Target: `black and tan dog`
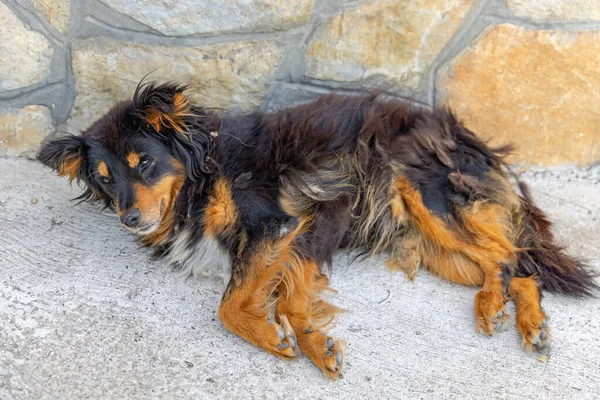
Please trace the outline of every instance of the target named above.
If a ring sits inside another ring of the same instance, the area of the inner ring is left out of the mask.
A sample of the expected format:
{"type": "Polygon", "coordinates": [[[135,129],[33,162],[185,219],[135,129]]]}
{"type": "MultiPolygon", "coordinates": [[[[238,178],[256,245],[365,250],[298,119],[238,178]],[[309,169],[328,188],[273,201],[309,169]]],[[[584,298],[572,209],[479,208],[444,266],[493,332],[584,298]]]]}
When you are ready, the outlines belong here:
{"type": "Polygon", "coordinates": [[[303,351],[329,378],[339,377],[344,353],[343,342],[328,337],[324,329],[340,310],[322,299],[319,293],[330,288],[324,270],[337,250],[346,246],[367,255],[386,253],[388,267],[404,271],[411,279],[420,266],[452,282],[483,287],[475,298],[476,330],[491,335],[508,321],[503,305],[511,298],[516,304],[516,322],[526,350],[543,349],[551,336],[540,303],[542,289],[572,295],[587,295],[597,288],[590,271],[555,245],[548,220],[532,201],[523,185],[521,197],[512,190],[503,158],[509,147],[491,149],[459,123],[450,111],[417,109],[401,102],[382,101],[376,95],[359,97],[325,96],[315,102],[274,113],[256,113],[240,117],[222,117],[190,102],[183,92],[185,88],[174,84],[141,84],[132,100],[119,103],[80,136],[67,136],[50,141],[41,148],[39,159],[65,176],[85,182],[87,189],[81,198],[102,202],[115,208],[121,222],[145,244],[154,247],[170,263],[196,274],[215,273],[229,281],[218,312],[226,328],[273,354],[290,360],[303,351]]]}

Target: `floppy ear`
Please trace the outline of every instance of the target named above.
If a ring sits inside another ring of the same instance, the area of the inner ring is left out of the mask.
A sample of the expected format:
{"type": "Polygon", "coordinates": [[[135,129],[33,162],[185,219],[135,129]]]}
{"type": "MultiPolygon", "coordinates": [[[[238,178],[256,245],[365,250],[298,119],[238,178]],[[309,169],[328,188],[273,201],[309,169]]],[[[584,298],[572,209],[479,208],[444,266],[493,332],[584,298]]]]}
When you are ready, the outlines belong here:
{"type": "Polygon", "coordinates": [[[151,126],[158,132],[164,132],[171,129],[178,133],[184,133],[186,130],[186,118],[193,116],[189,99],[183,92],[187,89],[187,86],[173,83],[160,84],[150,83],[145,84],[140,84],[136,90],[133,101],[136,109],[147,125],[151,126]]]}
{"type": "Polygon", "coordinates": [[[58,172],[60,176],[68,176],[71,183],[74,179],[80,180],[83,175],[85,156],[85,139],[80,136],[68,135],[49,141],[43,145],[37,157],[42,163],[58,172]]]}
{"type": "Polygon", "coordinates": [[[188,178],[194,181],[203,178],[205,174],[210,172],[206,166],[205,159],[210,145],[211,119],[202,108],[194,106],[184,93],[188,86],[172,83],[157,84],[153,82],[140,83],[134,94],[133,103],[136,113],[143,125],[151,129],[151,134],[165,144],[171,151],[172,155],[186,167],[188,178]]]}

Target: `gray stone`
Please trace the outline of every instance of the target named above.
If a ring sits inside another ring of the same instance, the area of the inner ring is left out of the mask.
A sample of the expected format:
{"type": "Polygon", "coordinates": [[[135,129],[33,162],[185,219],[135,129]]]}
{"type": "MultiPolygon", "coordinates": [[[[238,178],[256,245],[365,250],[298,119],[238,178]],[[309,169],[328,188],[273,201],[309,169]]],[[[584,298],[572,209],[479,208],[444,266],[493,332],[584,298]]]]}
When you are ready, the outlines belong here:
{"type": "Polygon", "coordinates": [[[68,29],[68,24],[70,13],[70,0],[27,0],[36,13],[45,19],[63,34],[66,34],[68,29]]]}
{"type": "Polygon", "coordinates": [[[104,39],[90,39],[75,42],[73,46],[73,68],[75,76],[77,95],[69,126],[69,130],[82,130],[117,102],[131,97],[140,79],[150,72],[149,80],[172,80],[189,84],[191,98],[204,106],[228,109],[234,111],[247,111],[259,106],[274,76],[282,54],[281,48],[274,41],[253,41],[214,45],[196,48],[187,47],[139,45],[104,39]]]}
{"type": "Polygon", "coordinates": [[[49,73],[53,52],[49,42],[39,33],[28,29],[6,5],[0,3],[0,47],[0,56],[2,60],[0,64],[0,91],[12,90],[29,86],[39,83],[45,79],[49,73]]]}
{"type": "Polygon", "coordinates": [[[600,32],[591,30],[574,31],[529,29],[509,24],[501,24],[489,28],[468,48],[439,70],[439,96],[442,103],[447,103],[467,127],[495,145],[514,143],[517,149],[507,160],[511,163],[534,165],[557,165],[575,163],[581,166],[591,164],[600,159],[600,112],[598,105],[600,97],[595,89],[600,87],[598,56],[600,52],[600,32]]]}
{"type": "Polygon", "coordinates": [[[99,0],[104,4],[166,35],[177,36],[207,33],[243,31],[259,32],[281,30],[307,21],[310,16],[314,0],[230,0],[226,1],[218,0],[158,0],[136,1],[112,0],[99,0]]]}
{"type": "Polygon", "coordinates": [[[306,75],[311,78],[349,83],[361,83],[370,87],[377,86],[381,87],[415,89],[439,53],[452,37],[474,4],[474,0],[428,0],[416,2],[401,0],[379,0],[367,2],[356,9],[348,11],[327,20],[316,32],[309,45],[306,56],[307,71],[306,75]]]}
{"type": "Polygon", "coordinates": [[[533,1],[529,0],[506,0],[507,5],[517,16],[537,21],[557,20],[572,21],[600,21],[600,1],[596,0],[537,0],[533,1]]]}
{"type": "Polygon", "coordinates": [[[0,114],[0,156],[33,156],[37,151],[42,140],[54,131],[54,128],[49,109],[43,106],[33,105],[18,109],[11,108],[3,110],[0,114]]]}

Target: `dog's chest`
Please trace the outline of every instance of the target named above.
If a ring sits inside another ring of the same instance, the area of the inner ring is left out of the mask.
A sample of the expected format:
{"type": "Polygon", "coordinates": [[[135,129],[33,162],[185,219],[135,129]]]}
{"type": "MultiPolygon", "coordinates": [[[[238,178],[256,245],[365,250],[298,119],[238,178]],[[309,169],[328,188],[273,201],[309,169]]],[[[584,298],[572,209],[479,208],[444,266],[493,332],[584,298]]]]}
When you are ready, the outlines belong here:
{"type": "Polygon", "coordinates": [[[206,236],[198,238],[191,235],[189,231],[184,231],[180,233],[172,244],[166,260],[187,276],[192,275],[195,277],[217,277],[222,279],[226,285],[231,277],[231,260],[228,254],[218,243],[215,239],[206,236]]]}

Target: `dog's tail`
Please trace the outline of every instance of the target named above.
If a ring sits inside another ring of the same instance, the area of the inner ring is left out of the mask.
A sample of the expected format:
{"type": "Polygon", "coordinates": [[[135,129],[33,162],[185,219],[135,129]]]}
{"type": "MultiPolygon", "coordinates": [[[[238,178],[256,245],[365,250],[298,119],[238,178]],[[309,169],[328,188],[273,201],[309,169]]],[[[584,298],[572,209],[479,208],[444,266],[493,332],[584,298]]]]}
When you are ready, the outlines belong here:
{"type": "Polygon", "coordinates": [[[521,250],[519,254],[516,275],[523,277],[535,276],[539,281],[543,289],[548,291],[571,296],[593,296],[595,291],[600,289],[594,278],[599,275],[592,271],[582,260],[569,256],[564,252],[564,248],[556,244],[554,237],[551,231],[551,224],[544,213],[535,205],[527,187],[523,182],[519,182],[519,188],[522,194],[521,200],[522,206],[520,213],[521,225],[517,245],[521,250]]]}

